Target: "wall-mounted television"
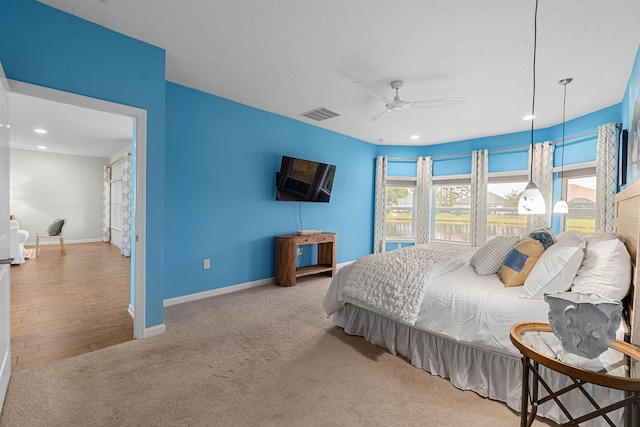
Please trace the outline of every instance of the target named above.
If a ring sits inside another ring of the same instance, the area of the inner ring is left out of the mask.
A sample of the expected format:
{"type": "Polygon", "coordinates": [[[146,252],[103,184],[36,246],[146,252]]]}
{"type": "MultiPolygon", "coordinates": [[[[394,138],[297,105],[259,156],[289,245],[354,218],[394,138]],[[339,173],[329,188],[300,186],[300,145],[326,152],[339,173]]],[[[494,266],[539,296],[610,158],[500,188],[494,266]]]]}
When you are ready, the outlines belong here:
{"type": "Polygon", "coordinates": [[[283,156],[280,171],[276,174],[277,185],[276,200],[285,201],[329,202],[331,194],[336,166],[332,165],[298,158],[283,156]]]}

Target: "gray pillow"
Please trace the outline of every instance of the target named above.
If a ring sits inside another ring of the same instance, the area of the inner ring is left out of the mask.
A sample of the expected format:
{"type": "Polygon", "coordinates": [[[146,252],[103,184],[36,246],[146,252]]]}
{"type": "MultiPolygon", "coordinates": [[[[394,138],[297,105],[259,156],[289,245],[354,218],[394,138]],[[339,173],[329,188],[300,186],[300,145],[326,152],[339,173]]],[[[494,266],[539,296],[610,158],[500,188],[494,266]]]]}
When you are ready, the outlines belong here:
{"type": "Polygon", "coordinates": [[[513,247],[519,240],[519,236],[496,236],[477,250],[470,260],[469,265],[473,267],[476,273],[481,276],[493,275],[499,271],[507,255],[513,247]]]}
{"type": "Polygon", "coordinates": [[[52,222],[48,228],[48,232],[49,236],[56,236],[60,234],[63,226],[64,224],[64,219],[58,218],[52,222]]]}

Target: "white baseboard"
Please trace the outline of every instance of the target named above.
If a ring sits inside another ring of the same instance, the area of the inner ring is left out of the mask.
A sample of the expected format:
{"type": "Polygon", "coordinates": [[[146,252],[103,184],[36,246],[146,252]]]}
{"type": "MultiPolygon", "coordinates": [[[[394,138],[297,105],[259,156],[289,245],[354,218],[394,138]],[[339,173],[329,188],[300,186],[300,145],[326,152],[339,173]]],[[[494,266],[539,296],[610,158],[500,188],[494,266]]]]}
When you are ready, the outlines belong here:
{"type": "Polygon", "coordinates": [[[152,326],[154,327],[145,328],[144,334],[144,338],[147,338],[164,333],[166,330],[166,325],[164,324],[159,324],[161,325],[152,326]]]}
{"type": "Polygon", "coordinates": [[[163,305],[165,307],[211,297],[225,294],[255,287],[272,284],[274,280],[273,278],[269,278],[225,287],[202,292],[166,299],[164,300],[163,305]]]}
{"type": "MultiPolygon", "coordinates": [[[[84,243],[88,243],[103,242],[101,238],[99,239],[84,239],[70,240],[64,239],[65,246],[67,244],[84,243]]],[[[40,246],[53,245],[60,245],[59,239],[52,240],[40,240],[40,246]]],[[[35,240],[33,241],[28,241],[23,245],[31,247],[36,245],[35,240]]]]}
{"type": "MultiPolygon", "coordinates": [[[[255,287],[262,286],[274,283],[274,278],[267,278],[225,287],[202,292],[166,299],[163,302],[163,307],[175,305],[197,300],[216,296],[234,292],[255,287]]],[[[336,265],[336,269],[338,270],[345,266],[355,262],[355,260],[342,263],[336,265]]]]}
{"type": "Polygon", "coordinates": [[[128,309],[129,310],[127,310],[132,319],[135,319],[134,310],[134,306],[131,304],[129,304],[128,309]]]}

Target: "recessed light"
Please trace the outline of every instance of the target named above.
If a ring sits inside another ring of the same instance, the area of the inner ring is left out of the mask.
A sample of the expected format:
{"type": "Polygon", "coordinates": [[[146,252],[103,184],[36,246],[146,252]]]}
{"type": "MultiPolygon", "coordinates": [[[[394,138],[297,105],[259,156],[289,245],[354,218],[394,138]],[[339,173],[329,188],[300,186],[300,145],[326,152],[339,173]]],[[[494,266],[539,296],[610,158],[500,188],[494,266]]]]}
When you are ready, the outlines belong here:
{"type": "Polygon", "coordinates": [[[411,136],[410,139],[414,140],[418,140],[420,137],[419,135],[415,135],[415,134],[411,136]]]}
{"type": "Polygon", "coordinates": [[[34,132],[41,134],[47,134],[47,131],[41,128],[37,128],[33,130],[35,131],[34,132]]]}
{"type": "Polygon", "coordinates": [[[38,147],[37,145],[37,149],[44,150],[48,149],[46,148],[48,147],[44,146],[39,145],[38,147]]]}
{"type": "Polygon", "coordinates": [[[535,119],[535,116],[533,115],[527,115],[523,117],[522,120],[531,120],[535,119]]]}

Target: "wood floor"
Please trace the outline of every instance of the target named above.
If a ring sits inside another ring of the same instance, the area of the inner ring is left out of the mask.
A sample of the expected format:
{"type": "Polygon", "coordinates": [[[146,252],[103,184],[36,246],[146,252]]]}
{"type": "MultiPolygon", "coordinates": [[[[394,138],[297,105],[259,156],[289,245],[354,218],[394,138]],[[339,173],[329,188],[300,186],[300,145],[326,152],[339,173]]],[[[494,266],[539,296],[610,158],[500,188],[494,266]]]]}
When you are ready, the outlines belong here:
{"type": "Polygon", "coordinates": [[[130,297],[130,258],[121,256],[118,248],[109,243],[65,244],[67,255],[62,254],[59,244],[41,246],[39,258],[27,259],[24,264],[11,266],[11,328],[12,372],[18,371],[85,353],[133,339],[133,321],[127,311],[130,297]]]}

